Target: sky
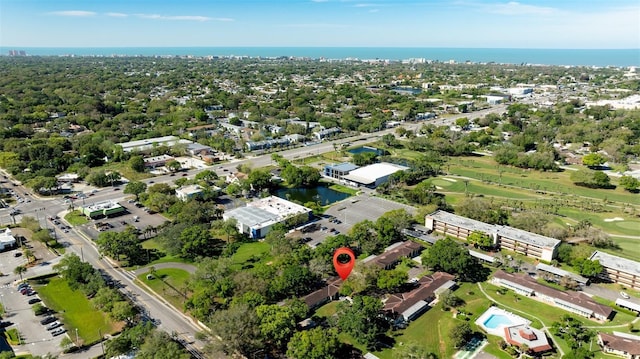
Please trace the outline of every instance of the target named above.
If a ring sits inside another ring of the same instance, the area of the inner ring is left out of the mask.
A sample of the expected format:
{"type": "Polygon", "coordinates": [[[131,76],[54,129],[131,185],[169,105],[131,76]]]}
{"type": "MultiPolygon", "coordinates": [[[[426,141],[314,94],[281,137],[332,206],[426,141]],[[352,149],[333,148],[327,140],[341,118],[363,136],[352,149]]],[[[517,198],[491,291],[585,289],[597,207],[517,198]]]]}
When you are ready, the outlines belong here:
{"type": "Polygon", "coordinates": [[[155,0],[0,0],[0,46],[7,47],[192,47],[414,47],[481,48],[640,49],[640,0],[371,0],[183,0],[177,1],[155,0]]]}

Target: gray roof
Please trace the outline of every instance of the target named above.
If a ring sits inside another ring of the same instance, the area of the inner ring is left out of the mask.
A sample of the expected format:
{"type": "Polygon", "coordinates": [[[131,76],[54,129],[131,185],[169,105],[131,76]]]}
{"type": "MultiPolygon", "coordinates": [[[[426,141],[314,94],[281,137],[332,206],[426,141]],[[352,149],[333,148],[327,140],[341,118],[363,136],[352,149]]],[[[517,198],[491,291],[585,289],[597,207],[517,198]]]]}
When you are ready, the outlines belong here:
{"type": "Polygon", "coordinates": [[[606,253],[598,251],[595,251],[590,258],[592,261],[598,260],[603,267],[609,268],[631,274],[636,276],[640,276],[640,263],[635,261],[616,256],[606,253]]]}
{"type": "Polygon", "coordinates": [[[477,230],[485,233],[490,234],[495,232],[494,226],[483,222],[460,216],[445,211],[439,210],[427,216],[435,219],[435,220],[455,225],[473,231],[477,230]]]}
{"type": "Polygon", "coordinates": [[[479,252],[471,250],[469,250],[469,254],[473,257],[483,260],[487,262],[492,263],[495,261],[495,258],[492,256],[479,252]]]}
{"type": "Polygon", "coordinates": [[[534,245],[540,247],[554,248],[560,244],[560,240],[544,236],[538,234],[507,226],[496,226],[499,236],[520,241],[520,242],[534,245]]]}
{"type": "Polygon", "coordinates": [[[553,266],[542,263],[538,263],[535,268],[538,270],[545,271],[561,277],[568,277],[573,279],[582,284],[586,284],[588,282],[588,278],[583,277],[577,274],[570,272],[564,270],[553,266]]]}
{"type": "Polygon", "coordinates": [[[338,171],[345,172],[351,171],[356,169],[360,167],[356,165],[348,162],[332,165],[327,165],[328,168],[331,168],[338,171]]]}
{"type": "Polygon", "coordinates": [[[279,221],[279,216],[257,207],[248,206],[246,207],[242,207],[229,211],[226,215],[230,217],[234,218],[243,224],[247,226],[252,227],[264,223],[271,221],[279,221]]]}

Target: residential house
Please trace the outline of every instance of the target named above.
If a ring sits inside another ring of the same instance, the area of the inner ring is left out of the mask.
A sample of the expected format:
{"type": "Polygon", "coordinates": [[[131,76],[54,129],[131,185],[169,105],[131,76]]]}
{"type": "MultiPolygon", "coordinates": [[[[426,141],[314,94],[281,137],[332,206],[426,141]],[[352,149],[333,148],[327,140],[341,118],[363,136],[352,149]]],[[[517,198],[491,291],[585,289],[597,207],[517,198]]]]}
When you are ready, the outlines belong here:
{"type": "Polygon", "coordinates": [[[383,253],[377,256],[365,259],[365,263],[369,263],[377,266],[383,269],[391,269],[403,258],[412,258],[418,256],[424,248],[421,244],[412,241],[396,242],[385,249],[383,253]]]}
{"type": "Polygon", "coordinates": [[[598,334],[598,344],[602,347],[602,351],[606,353],[619,356],[628,359],[640,359],[640,336],[637,336],[615,331],[611,334],[600,332],[598,334]]]}
{"type": "Polygon", "coordinates": [[[393,294],[385,299],[383,310],[392,315],[397,322],[407,322],[415,319],[421,314],[428,309],[430,303],[436,299],[436,296],[445,290],[454,288],[456,284],[454,281],[454,276],[445,272],[437,272],[433,274],[424,276],[417,281],[416,287],[408,292],[393,294]]]}
{"type": "Polygon", "coordinates": [[[562,291],[540,284],[536,280],[525,274],[512,274],[499,270],[494,275],[491,282],[499,286],[512,290],[521,295],[530,297],[550,305],[555,306],[590,319],[605,321],[609,319],[613,313],[613,308],[600,304],[596,302],[588,296],[580,292],[570,291],[562,291]]]}
{"type": "Polygon", "coordinates": [[[343,281],[338,277],[333,277],[328,279],[325,286],[303,297],[302,299],[307,305],[311,310],[338,298],[340,287],[343,281]]]}
{"type": "Polygon", "coordinates": [[[329,137],[333,135],[341,132],[341,129],[337,127],[331,127],[333,128],[324,129],[317,131],[313,133],[316,139],[318,140],[322,140],[329,137]]]}
{"type": "Polygon", "coordinates": [[[504,328],[504,337],[506,342],[512,345],[519,347],[527,346],[528,352],[537,354],[548,351],[553,349],[544,331],[531,327],[526,324],[521,324],[504,328]]]}
{"type": "Polygon", "coordinates": [[[203,188],[199,185],[195,184],[196,185],[189,185],[181,187],[175,190],[176,194],[176,195],[180,200],[184,201],[201,196],[202,196],[203,192],[203,188]]]}

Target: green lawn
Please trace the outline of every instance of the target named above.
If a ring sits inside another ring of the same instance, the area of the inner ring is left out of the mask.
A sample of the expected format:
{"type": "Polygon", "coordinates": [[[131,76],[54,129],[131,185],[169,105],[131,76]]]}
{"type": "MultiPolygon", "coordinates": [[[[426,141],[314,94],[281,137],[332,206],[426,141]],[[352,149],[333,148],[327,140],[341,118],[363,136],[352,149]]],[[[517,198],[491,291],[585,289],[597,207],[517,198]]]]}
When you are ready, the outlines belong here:
{"type": "Polygon", "coordinates": [[[332,184],[334,185],[329,186],[329,188],[339,192],[345,193],[349,194],[353,196],[357,195],[358,191],[357,189],[352,188],[336,184],[332,184]]]}
{"type": "Polygon", "coordinates": [[[75,211],[70,212],[64,217],[67,222],[73,226],[79,226],[88,223],[89,221],[79,210],[75,210],[75,211]]]}
{"type": "Polygon", "coordinates": [[[185,295],[188,296],[189,294],[186,290],[186,283],[190,277],[190,273],[184,270],[176,268],[165,268],[155,270],[154,279],[147,279],[147,273],[139,274],[138,279],[143,282],[169,302],[175,307],[182,310],[186,300],[185,295]]]}
{"type": "Polygon", "coordinates": [[[154,238],[141,242],[143,249],[149,249],[153,253],[151,254],[152,257],[154,252],[160,258],[156,257],[157,259],[151,261],[148,265],[152,265],[162,263],[174,262],[192,264],[193,262],[189,260],[179,256],[174,256],[166,255],[162,250],[160,246],[154,238]]]}
{"type": "Polygon", "coordinates": [[[233,262],[235,267],[239,269],[243,267],[246,263],[251,262],[265,261],[269,259],[268,254],[270,250],[270,246],[266,243],[257,241],[253,242],[243,243],[233,255],[231,258],[233,262]]]}
{"type": "Polygon", "coordinates": [[[100,330],[105,334],[113,334],[118,327],[118,323],[112,321],[103,313],[93,308],[91,303],[81,291],[73,291],[63,279],[58,277],[50,278],[47,285],[36,285],[36,289],[45,305],[58,313],[57,315],[64,324],[68,332],[74,334],[70,336],[75,340],[75,329],[85,344],[97,342],[100,338],[100,330]]]}

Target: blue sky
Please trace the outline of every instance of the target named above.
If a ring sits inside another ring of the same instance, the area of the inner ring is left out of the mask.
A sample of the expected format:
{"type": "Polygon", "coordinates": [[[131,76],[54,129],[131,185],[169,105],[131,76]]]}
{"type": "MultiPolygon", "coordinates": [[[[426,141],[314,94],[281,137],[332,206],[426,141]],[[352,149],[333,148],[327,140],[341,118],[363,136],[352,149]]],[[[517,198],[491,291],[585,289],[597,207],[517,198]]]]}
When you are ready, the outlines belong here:
{"type": "Polygon", "coordinates": [[[491,48],[640,48],[640,0],[520,0],[516,1],[462,0],[189,0],[174,1],[152,0],[0,0],[0,46],[27,47],[125,47],[190,46],[282,46],[339,47],[346,46],[369,47],[468,47],[491,48]]]}

